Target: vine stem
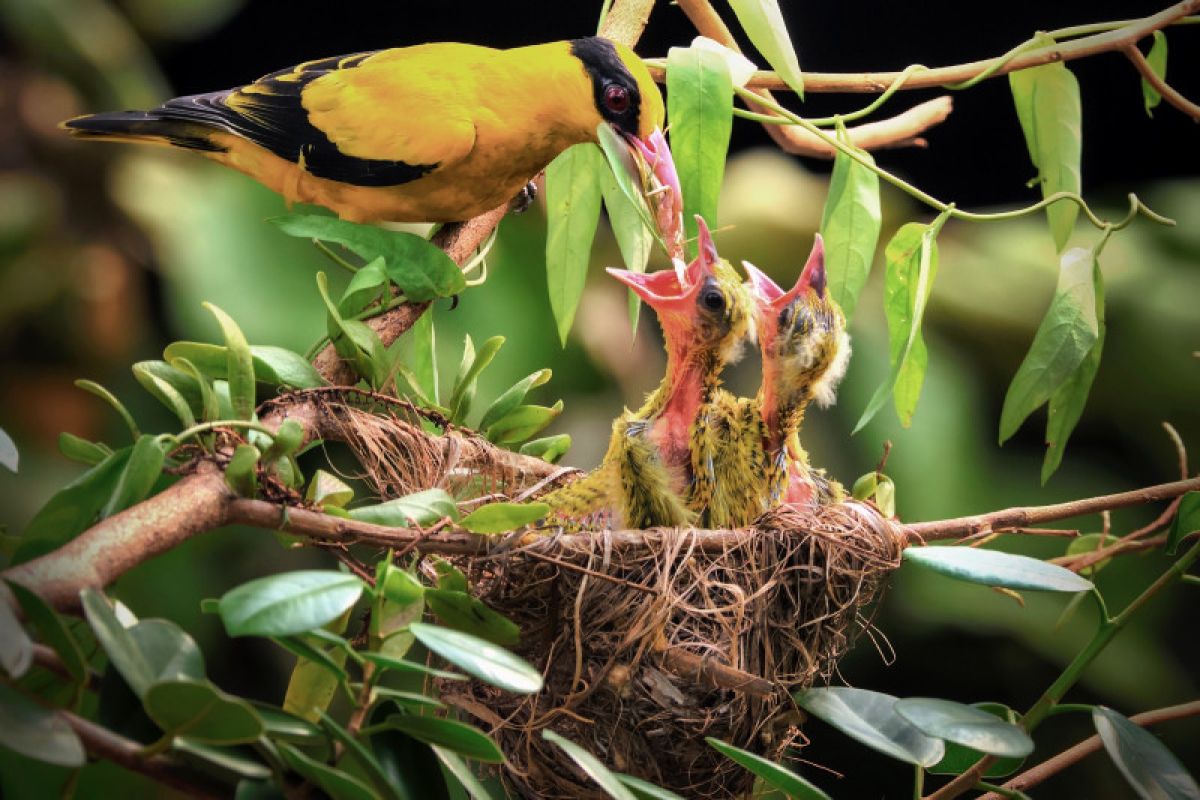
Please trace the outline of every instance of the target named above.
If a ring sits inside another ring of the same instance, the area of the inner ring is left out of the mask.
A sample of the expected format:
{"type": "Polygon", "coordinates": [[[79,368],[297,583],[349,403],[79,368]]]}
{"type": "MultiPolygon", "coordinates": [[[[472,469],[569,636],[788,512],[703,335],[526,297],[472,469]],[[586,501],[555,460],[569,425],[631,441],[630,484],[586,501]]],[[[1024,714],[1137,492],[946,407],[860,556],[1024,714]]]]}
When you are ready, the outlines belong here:
{"type": "MultiPolygon", "coordinates": [[[[1086,668],[1125,626],[1136,612],[1166,587],[1177,581],[1200,555],[1200,542],[1197,542],[1167,570],[1114,617],[1103,620],[1091,640],[1042,695],[1022,718],[1020,725],[1030,733],[1046,718],[1066,693],[1078,680],[1086,668]]],[[[928,796],[925,800],[950,800],[973,788],[987,770],[997,759],[993,756],[986,756],[937,791],[928,796]]]]}

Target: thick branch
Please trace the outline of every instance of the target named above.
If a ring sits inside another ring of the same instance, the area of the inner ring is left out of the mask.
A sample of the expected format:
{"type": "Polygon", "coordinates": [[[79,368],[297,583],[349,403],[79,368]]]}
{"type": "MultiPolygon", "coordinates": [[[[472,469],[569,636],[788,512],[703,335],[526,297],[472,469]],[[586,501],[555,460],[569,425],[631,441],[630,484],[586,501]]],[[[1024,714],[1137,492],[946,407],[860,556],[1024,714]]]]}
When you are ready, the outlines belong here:
{"type": "Polygon", "coordinates": [[[58,711],[58,715],[76,732],[90,756],[112,762],[173,788],[192,798],[211,798],[215,800],[230,797],[231,787],[220,784],[173,758],[161,755],[146,756],[142,745],[68,711],[58,711]]]}
{"type": "MultiPolygon", "coordinates": [[[[908,110],[894,117],[865,125],[848,127],[847,132],[850,142],[858,147],[869,150],[906,146],[924,146],[925,142],[919,137],[923,131],[944,121],[953,108],[950,97],[939,97],[908,110]]],[[[776,143],[786,152],[798,155],[826,158],[834,158],[837,149],[810,132],[796,126],[764,124],[764,128],[776,143]]],[[[708,0],[678,0],[678,4],[699,33],[740,53],[740,48],[730,31],[708,0]]],[[[752,110],[761,113],[769,113],[768,109],[756,104],[748,104],[752,110]]],[[[773,99],[765,87],[761,93],[765,99],[773,99]]],[[[806,87],[809,78],[805,75],[806,87]]]]}
{"type": "MultiPolygon", "coordinates": [[[[1068,749],[1009,780],[1001,788],[1014,791],[1026,791],[1054,775],[1077,763],[1084,758],[1100,750],[1103,745],[1100,735],[1094,735],[1068,749]]],[[[1130,721],[1143,727],[1169,721],[1200,715],[1200,701],[1191,702],[1142,713],[1130,717],[1130,721]]],[[[987,793],[977,800],[1001,800],[1001,796],[994,793],[987,793]]]]}
{"type": "MultiPolygon", "coordinates": [[[[1200,0],[1186,0],[1118,29],[1080,38],[1015,56],[990,76],[995,77],[1047,63],[1079,59],[1105,52],[1120,51],[1144,37],[1200,10],[1200,0]]],[[[804,72],[804,90],[813,93],[879,93],[885,91],[901,76],[901,72],[835,73],[804,72]]],[[[937,88],[966,81],[987,70],[995,62],[994,58],[919,71],[910,76],[901,87],[907,90],[937,88]]],[[[774,90],[788,90],[787,85],[775,73],[760,71],[748,82],[748,87],[774,90]]],[[[665,71],[660,68],[650,68],[654,77],[661,82],[665,79],[665,71]]],[[[709,33],[700,30],[704,35],[725,42],[709,33]]]]}
{"type": "Polygon", "coordinates": [[[1126,492],[1043,506],[1010,508],[980,515],[928,522],[908,524],[903,527],[910,542],[954,539],[988,532],[1020,528],[1078,516],[1175,498],[1189,491],[1200,490],[1200,477],[1187,480],[1157,485],[1126,492]]]}

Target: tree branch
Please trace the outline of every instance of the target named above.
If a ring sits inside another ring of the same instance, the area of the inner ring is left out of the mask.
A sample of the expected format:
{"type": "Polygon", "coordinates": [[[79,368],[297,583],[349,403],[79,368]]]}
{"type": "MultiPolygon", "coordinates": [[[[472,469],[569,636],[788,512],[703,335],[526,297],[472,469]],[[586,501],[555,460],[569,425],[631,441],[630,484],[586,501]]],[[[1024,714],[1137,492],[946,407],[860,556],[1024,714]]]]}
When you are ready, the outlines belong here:
{"type": "Polygon", "coordinates": [[[1200,122],[1200,107],[1190,101],[1167,83],[1163,78],[1156,74],[1141,51],[1132,43],[1122,49],[1143,78],[1169,103],[1188,116],[1195,122],[1200,122]]]}
{"type": "MultiPolygon", "coordinates": [[[[1002,786],[1003,790],[1026,791],[1101,749],[1103,745],[1100,735],[1094,735],[1070,748],[1012,778],[1002,786]]],[[[1200,715],[1200,700],[1146,712],[1129,717],[1131,722],[1143,727],[1169,721],[1200,715]]],[[[976,800],[1002,800],[1001,795],[994,793],[987,793],[976,800]]]]}
{"type": "MultiPolygon", "coordinates": [[[[919,105],[891,118],[859,126],[851,126],[846,129],[850,142],[858,147],[868,150],[907,146],[924,146],[925,142],[919,136],[923,131],[944,121],[952,111],[952,100],[946,95],[919,105]]],[[[837,149],[810,132],[792,125],[764,124],[765,130],[786,153],[831,159],[836,155],[837,149]]],[[[708,0],[678,0],[678,4],[700,34],[719,42],[737,52],[741,52],[735,38],[708,0]]],[[[761,113],[769,113],[769,109],[749,102],[751,110],[761,113]]],[[[773,100],[769,91],[764,88],[761,93],[764,99],[773,100]]],[[[805,74],[806,89],[809,78],[805,74]]]]}

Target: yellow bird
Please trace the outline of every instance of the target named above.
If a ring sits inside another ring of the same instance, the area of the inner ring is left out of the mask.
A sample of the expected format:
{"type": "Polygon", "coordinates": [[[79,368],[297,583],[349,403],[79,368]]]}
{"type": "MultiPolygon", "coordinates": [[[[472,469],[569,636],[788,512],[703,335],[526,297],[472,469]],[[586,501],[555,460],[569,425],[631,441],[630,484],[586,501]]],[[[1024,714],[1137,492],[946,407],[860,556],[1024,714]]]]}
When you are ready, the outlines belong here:
{"type": "Polygon", "coordinates": [[[645,140],[663,124],[664,106],[661,94],[641,60],[627,47],[596,36],[503,50],[458,43],[434,43],[310,61],[234,89],[175,98],[152,110],[92,114],[67,121],[61,126],[75,136],[113,141],[154,143],[188,149],[251,176],[292,202],[321,204],[349,221],[448,222],[465,220],[503,204],[521,193],[528,181],[569,145],[596,140],[596,127],[606,121],[628,140],[645,140]]]}

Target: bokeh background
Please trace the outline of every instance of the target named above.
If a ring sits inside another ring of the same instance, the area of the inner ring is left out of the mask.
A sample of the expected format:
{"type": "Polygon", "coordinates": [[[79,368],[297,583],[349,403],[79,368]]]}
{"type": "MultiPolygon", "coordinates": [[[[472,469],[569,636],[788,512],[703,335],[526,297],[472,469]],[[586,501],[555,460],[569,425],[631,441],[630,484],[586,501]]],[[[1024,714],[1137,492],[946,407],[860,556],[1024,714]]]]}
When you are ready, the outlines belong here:
{"type": "MultiPolygon", "coordinates": [[[[0,0],[0,423],[19,443],[21,471],[0,474],[0,527],[17,535],[47,497],[83,470],[56,451],[59,431],[123,444],[125,429],[105,405],[72,385],[81,376],[107,385],[154,431],[174,422],[134,381],[129,367],[177,339],[219,340],[218,330],[199,304],[213,301],[237,318],[252,342],[304,350],[325,330],[314,272],[344,280],[317,251],[263,221],[286,210],[281,200],[252,181],[187,154],[71,141],[55,128],[60,120],[86,111],[153,106],[167,97],[235,85],[285,65],[332,54],[439,40],[510,46],[593,33],[600,2],[411,3],[209,0],[0,0]]],[[[884,190],[884,229],[874,271],[852,324],[855,357],[835,408],[810,414],[804,437],[814,459],[847,483],[874,466],[887,439],[901,518],[922,520],[1104,493],[1178,478],[1177,456],[1160,423],[1169,420],[1200,455],[1200,128],[1164,103],[1148,118],[1135,72],[1122,56],[1109,54],[1070,63],[1083,89],[1083,193],[1104,217],[1123,216],[1129,191],[1180,224],[1168,230],[1141,220],[1112,239],[1102,260],[1108,287],[1108,342],[1091,398],[1060,470],[1044,488],[1039,483],[1044,411],[1001,448],[995,443],[1002,396],[1052,296],[1058,263],[1042,217],[989,225],[948,224],[940,238],[941,265],[925,326],[931,365],[913,426],[902,430],[889,407],[856,436],[849,432],[887,368],[882,304],[882,245],[899,224],[932,216],[896,191],[884,190]]],[[[657,383],[664,363],[657,328],[645,315],[635,338],[624,318],[624,293],[600,268],[620,262],[614,242],[602,223],[587,290],[569,343],[559,346],[544,289],[544,214],[536,208],[503,223],[486,285],[434,310],[445,373],[454,369],[464,336],[506,335],[508,343],[480,382],[484,399],[540,366],[555,370],[536,400],[565,399],[566,411],[550,431],[574,435],[567,463],[589,468],[601,457],[611,419],[657,383]]],[[[1093,622],[1088,608],[1058,626],[1063,598],[1027,594],[1025,608],[996,592],[905,569],[897,574],[876,618],[878,649],[866,637],[841,666],[848,684],[895,693],[1028,706],[1086,640],[1093,622]]],[[[998,55],[1036,30],[1150,14],[1163,7],[1153,2],[1011,2],[973,8],[941,0],[919,5],[884,2],[783,4],[804,68],[822,71],[887,70],[917,62],[935,66],[998,55]]],[[[174,618],[200,641],[213,679],[229,691],[280,701],[291,659],[265,642],[230,641],[198,603],[259,574],[330,562],[321,552],[284,550],[261,532],[231,528],[202,537],[121,578],[114,592],[139,615],[174,618]]],[[[781,281],[794,279],[818,227],[830,164],[778,153],[758,126],[736,122],[716,241],[725,257],[751,260],[781,281]]],[[[878,152],[880,164],[959,207],[990,211],[1035,201],[1029,162],[1004,78],[956,94],[952,117],[927,133],[929,148],[878,152]]],[[[1196,589],[1180,586],[1155,601],[1088,672],[1074,697],[1131,713],[1197,697],[1196,589]]],[[[907,797],[910,772],[813,722],[804,757],[845,777],[809,768],[805,773],[839,797],[907,797]]],[[[1105,757],[1096,756],[1045,785],[1038,796],[1092,798],[1132,796],[1105,757]]],[[[66,774],[0,753],[0,796],[53,797],[66,774]]],[[[1200,96],[1200,29],[1172,28],[1168,81],[1194,99],[1200,96]]],[[[1169,563],[1154,554],[1121,558],[1098,578],[1117,607],[1169,563]]],[[[84,770],[79,796],[162,796],[165,791],[109,765],[84,770]]],[[[681,11],[663,2],[654,13],[638,52],[659,57],[694,35],[681,11]]],[[[1051,719],[1039,732],[1038,760],[1091,733],[1085,716],[1051,719]]],[[[1164,724],[1156,731],[1194,772],[1200,767],[1200,722],[1164,724]]],[[[856,109],[866,97],[814,95],[800,109],[815,116],[856,109]]],[[[997,546],[1045,557],[1062,552],[1063,540],[1004,537],[997,546]]],[[[748,358],[728,376],[734,388],[752,393],[757,381],[756,359],[748,358]]],[[[1156,508],[1114,514],[1117,533],[1150,519],[1156,508]]],[[[937,92],[902,93],[885,108],[900,109],[937,92]]],[[[1097,233],[1080,225],[1075,243],[1091,243],[1097,233]]],[[[1098,518],[1078,521],[1084,531],[1099,530],[1098,518]]]]}

